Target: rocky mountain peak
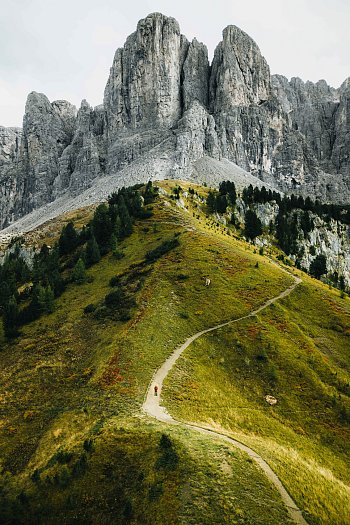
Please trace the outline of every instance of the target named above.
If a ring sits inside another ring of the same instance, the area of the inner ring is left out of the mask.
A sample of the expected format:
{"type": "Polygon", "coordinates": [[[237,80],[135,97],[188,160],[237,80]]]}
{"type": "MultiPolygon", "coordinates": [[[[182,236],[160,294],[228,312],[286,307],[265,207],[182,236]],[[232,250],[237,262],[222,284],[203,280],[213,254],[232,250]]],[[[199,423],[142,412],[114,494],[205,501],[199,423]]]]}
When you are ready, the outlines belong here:
{"type": "Polygon", "coordinates": [[[110,135],[113,139],[115,132],[125,127],[133,129],[139,129],[153,127],[169,128],[180,118],[182,110],[181,99],[181,71],[188,45],[187,39],[180,34],[179,26],[175,19],[167,17],[159,13],[153,13],[138,23],[136,32],[129,36],[123,48],[117,50],[105,90],[104,103],[109,124],[110,135]]]}
{"type": "Polygon", "coordinates": [[[269,98],[271,89],[270,82],[270,71],[266,61],[262,55],[257,45],[251,37],[234,25],[230,25],[223,30],[223,40],[216,48],[212,65],[211,88],[210,93],[213,112],[220,112],[235,106],[241,106],[260,105],[269,98]]]}
{"type": "Polygon", "coordinates": [[[222,178],[228,178],[228,166],[236,165],[265,183],[286,192],[309,194],[322,200],[350,202],[350,77],[337,91],[322,80],[316,83],[304,81],[296,77],[290,80],[280,75],[270,76],[269,66],[253,39],[238,27],[230,24],[225,29],[210,66],[206,46],[195,38],[190,42],[182,35],[177,21],[160,13],[153,13],[140,21],[123,46],[116,51],[105,89],[103,105],[93,108],[84,99],[79,109],[63,99],[51,102],[43,93],[31,92],[27,100],[22,133],[12,128],[0,128],[0,227],[38,207],[62,196],[75,196],[96,183],[102,176],[120,174],[120,185],[126,185],[154,177],[199,178],[198,167],[210,163],[213,184],[220,179],[219,166],[222,166],[222,178]]]}

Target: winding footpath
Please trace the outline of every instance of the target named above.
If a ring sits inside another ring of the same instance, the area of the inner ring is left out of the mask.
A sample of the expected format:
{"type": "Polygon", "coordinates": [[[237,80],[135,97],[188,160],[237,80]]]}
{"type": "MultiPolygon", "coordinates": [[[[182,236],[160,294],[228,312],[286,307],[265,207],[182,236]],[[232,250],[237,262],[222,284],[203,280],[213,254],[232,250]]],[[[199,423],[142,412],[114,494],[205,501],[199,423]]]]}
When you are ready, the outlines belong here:
{"type": "Polygon", "coordinates": [[[181,422],[174,419],[161,404],[161,392],[163,383],[169,372],[177,360],[188,347],[191,343],[203,335],[229,325],[257,315],[263,310],[279,300],[289,295],[301,281],[301,279],[291,274],[272,261],[269,261],[278,266],[294,278],[294,283],[287,289],[275,297],[269,300],[257,309],[246,315],[239,318],[228,321],[196,333],[185,341],[181,346],[177,348],[155,373],[149,386],[143,406],[143,411],[150,416],[155,418],[160,421],[170,424],[179,424],[183,426],[225,441],[246,453],[251,459],[257,463],[264,472],[267,477],[275,486],[288,510],[289,516],[294,523],[298,525],[308,525],[302,515],[302,513],[283,485],[279,478],[264,459],[252,449],[235,439],[209,429],[193,424],[181,422]],[[154,396],[154,387],[158,386],[158,395],[154,396]]]}

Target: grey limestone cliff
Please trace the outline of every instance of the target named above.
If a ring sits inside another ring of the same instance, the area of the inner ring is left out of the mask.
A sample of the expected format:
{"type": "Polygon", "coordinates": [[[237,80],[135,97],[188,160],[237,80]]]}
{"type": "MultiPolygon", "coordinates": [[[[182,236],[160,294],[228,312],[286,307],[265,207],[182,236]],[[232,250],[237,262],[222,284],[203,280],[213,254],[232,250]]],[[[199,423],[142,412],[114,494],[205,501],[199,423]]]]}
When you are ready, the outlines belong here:
{"type": "Polygon", "coordinates": [[[4,226],[13,221],[16,217],[13,210],[17,195],[17,177],[18,171],[19,153],[22,135],[22,130],[19,128],[6,128],[0,126],[0,226],[4,226]]]}
{"type": "Polygon", "coordinates": [[[126,184],[130,172],[130,183],[150,176],[149,168],[142,170],[142,159],[147,159],[147,166],[154,166],[154,175],[160,177],[197,178],[201,159],[211,158],[217,167],[230,161],[271,186],[287,192],[302,193],[333,202],[350,203],[350,83],[348,79],[337,91],[321,81],[315,84],[294,78],[290,81],[279,75],[271,76],[268,65],[255,42],[235,25],[226,27],[210,66],[206,46],[195,39],[190,43],[181,33],[177,20],[155,12],[139,22],[135,32],[128,37],[123,47],[116,51],[104,93],[103,105],[93,108],[84,100],[78,112],[69,102],[61,101],[50,102],[44,94],[32,93],[28,96],[22,131],[14,128],[0,128],[0,228],[32,210],[63,196],[76,196],[105,177],[120,174],[120,184],[126,184]]]}

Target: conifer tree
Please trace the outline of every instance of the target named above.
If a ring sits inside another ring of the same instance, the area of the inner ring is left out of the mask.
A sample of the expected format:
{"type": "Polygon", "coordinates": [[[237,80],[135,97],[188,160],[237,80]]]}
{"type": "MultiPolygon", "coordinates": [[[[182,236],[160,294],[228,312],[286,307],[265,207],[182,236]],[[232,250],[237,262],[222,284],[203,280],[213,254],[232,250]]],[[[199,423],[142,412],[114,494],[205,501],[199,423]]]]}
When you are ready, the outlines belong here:
{"type": "Polygon", "coordinates": [[[80,257],[73,270],[72,279],[72,280],[78,284],[83,284],[86,280],[86,270],[84,262],[80,257]]]}
{"type": "Polygon", "coordinates": [[[100,261],[101,257],[100,250],[95,237],[94,235],[88,240],[85,253],[85,258],[87,267],[89,267],[95,264],[100,261]]]}
{"type": "Polygon", "coordinates": [[[216,202],[216,197],[214,192],[213,191],[209,191],[206,201],[206,202],[209,212],[213,213],[217,211],[216,202]]]}
{"type": "Polygon", "coordinates": [[[125,201],[122,195],[121,195],[119,199],[118,210],[119,210],[120,226],[120,234],[121,238],[123,238],[129,236],[132,232],[132,223],[130,215],[125,203],[125,201]]]}
{"type": "Polygon", "coordinates": [[[48,285],[45,289],[45,306],[44,304],[45,312],[48,313],[52,313],[54,310],[54,297],[55,299],[54,293],[50,285],[48,285]]]}
{"type": "Polygon", "coordinates": [[[93,233],[98,244],[100,248],[101,254],[107,253],[109,248],[110,238],[112,234],[113,230],[113,226],[110,214],[107,205],[103,203],[96,208],[92,222],[93,233]]]}
{"type": "Polygon", "coordinates": [[[262,225],[260,220],[257,216],[255,212],[249,209],[248,209],[245,215],[245,226],[244,233],[247,238],[251,240],[253,240],[262,233],[262,225]]]}
{"type": "Polygon", "coordinates": [[[227,199],[226,195],[218,195],[218,196],[216,200],[216,206],[218,213],[225,213],[228,205],[227,199]]]}
{"type": "Polygon", "coordinates": [[[62,230],[61,235],[59,241],[59,251],[60,255],[66,255],[74,251],[78,245],[78,236],[74,226],[73,222],[69,222],[62,230]]]}
{"type": "Polygon", "coordinates": [[[117,247],[117,238],[115,234],[113,233],[110,240],[110,248],[113,253],[116,251],[117,247]]]}
{"type": "Polygon", "coordinates": [[[18,322],[19,312],[17,302],[14,296],[11,296],[8,301],[4,306],[3,319],[3,324],[4,332],[5,336],[9,339],[18,336],[18,322]]]}
{"type": "Polygon", "coordinates": [[[315,257],[315,258],[310,264],[310,268],[309,270],[311,275],[318,279],[323,275],[327,273],[327,261],[325,255],[321,254],[320,254],[315,257]]]}

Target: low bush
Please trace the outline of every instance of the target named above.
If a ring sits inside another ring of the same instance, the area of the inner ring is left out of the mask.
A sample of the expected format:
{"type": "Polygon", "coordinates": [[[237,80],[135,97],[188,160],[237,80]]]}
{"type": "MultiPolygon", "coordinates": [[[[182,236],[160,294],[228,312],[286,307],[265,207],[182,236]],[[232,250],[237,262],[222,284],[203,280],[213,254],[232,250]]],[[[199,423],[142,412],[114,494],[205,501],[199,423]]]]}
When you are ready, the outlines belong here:
{"type": "Polygon", "coordinates": [[[150,263],[155,261],[173,249],[179,246],[179,242],[177,238],[176,238],[168,240],[164,241],[163,241],[161,245],[160,245],[156,248],[146,253],[146,261],[150,263]]]}
{"type": "Polygon", "coordinates": [[[87,314],[95,312],[96,308],[97,308],[96,305],[95,305],[91,303],[92,304],[87,305],[84,309],[84,313],[87,314]]]}

